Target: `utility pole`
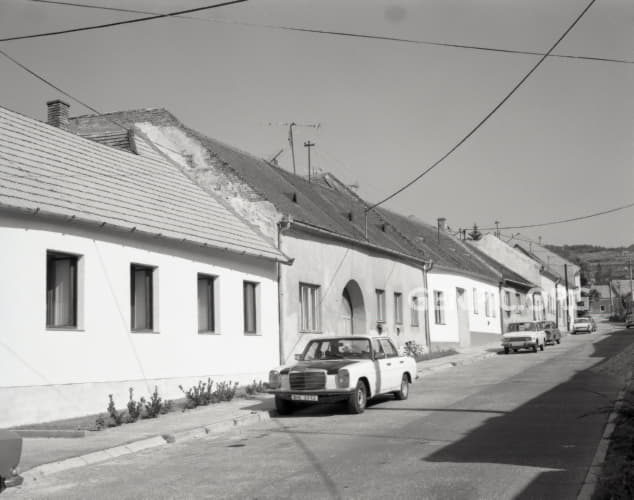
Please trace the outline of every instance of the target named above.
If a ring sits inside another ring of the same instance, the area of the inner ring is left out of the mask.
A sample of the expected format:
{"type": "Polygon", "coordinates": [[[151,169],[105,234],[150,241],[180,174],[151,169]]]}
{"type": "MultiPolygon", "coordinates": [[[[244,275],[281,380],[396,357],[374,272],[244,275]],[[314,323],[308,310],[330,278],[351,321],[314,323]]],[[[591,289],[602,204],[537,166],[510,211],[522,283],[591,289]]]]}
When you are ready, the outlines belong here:
{"type": "Polygon", "coordinates": [[[566,312],[567,326],[567,330],[570,331],[570,307],[569,292],[568,273],[567,264],[564,264],[565,283],[566,295],[566,312]]]}
{"type": "Polygon", "coordinates": [[[294,146],[293,127],[305,127],[319,129],[322,125],[319,123],[307,123],[305,124],[293,122],[275,123],[268,122],[268,126],[273,126],[275,125],[288,127],[288,140],[291,151],[292,164],[293,168],[293,173],[296,174],[296,167],[294,146]]]}
{"type": "Polygon", "coordinates": [[[309,141],[304,142],[304,146],[307,148],[308,156],[308,181],[310,184],[311,180],[311,147],[315,147],[315,143],[314,143],[309,140],[309,141]]]}
{"type": "Polygon", "coordinates": [[[500,222],[496,220],[495,223],[496,229],[496,233],[495,233],[497,238],[500,238],[500,233],[499,226],[500,222]]]}
{"type": "Polygon", "coordinates": [[[632,262],[631,255],[628,260],[628,264],[630,280],[630,312],[634,311],[634,290],[633,283],[632,266],[632,262]]]}

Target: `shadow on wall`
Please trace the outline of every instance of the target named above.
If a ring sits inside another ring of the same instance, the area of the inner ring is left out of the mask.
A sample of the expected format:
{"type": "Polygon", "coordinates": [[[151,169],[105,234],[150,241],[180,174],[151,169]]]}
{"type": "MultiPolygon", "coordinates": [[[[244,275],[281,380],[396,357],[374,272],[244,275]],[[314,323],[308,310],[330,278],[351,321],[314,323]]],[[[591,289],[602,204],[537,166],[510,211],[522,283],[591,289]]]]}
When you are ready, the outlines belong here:
{"type": "MultiPolygon", "coordinates": [[[[570,484],[581,486],[600,440],[608,415],[599,411],[613,402],[624,383],[623,377],[615,373],[603,359],[591,367],[577,373],[569,380],[540,395],[508,413],[491,412],[496,414],[475,430],[469,431],[464,438],[439,450],[421,460],[433,462],[466,463],[492,463],[525,466],[556,470],[541,473],[515,498],[570,498],[570,484]]],[[[634,342],[634,337],[623,332],[618,332],[594,344],[595,351],[591,357],[602,358],[621,351],[634,342]]],[[[457,433],[467,423],[468,416],[440,411],[427,418],[425,423],[433,426],[434,420],[438,420],[440,427],[448,428],[448,420],[454,420],[457,433]]],[[[522,384],[530,380],[532,374],[549,368],[540,365],[522,373],[522,384]]],[[[506,389],[510,394],[516,389],[511,378],[506,389]]]]}

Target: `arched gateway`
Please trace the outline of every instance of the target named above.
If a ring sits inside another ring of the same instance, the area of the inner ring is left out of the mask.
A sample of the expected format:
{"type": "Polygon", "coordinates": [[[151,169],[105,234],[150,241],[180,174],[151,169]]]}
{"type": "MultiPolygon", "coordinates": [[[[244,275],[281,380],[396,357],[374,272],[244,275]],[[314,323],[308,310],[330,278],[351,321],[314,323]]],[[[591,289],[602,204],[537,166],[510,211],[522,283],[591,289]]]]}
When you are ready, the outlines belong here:
{"type": "Polygon", "coordinates": [[[367,333],[367,328],[363,295],[360,287],[355,280],[350,280],[344,288],[341,297],[340,318],[338,332],[336,332],[340,335],[363,334],[367,333]]]}

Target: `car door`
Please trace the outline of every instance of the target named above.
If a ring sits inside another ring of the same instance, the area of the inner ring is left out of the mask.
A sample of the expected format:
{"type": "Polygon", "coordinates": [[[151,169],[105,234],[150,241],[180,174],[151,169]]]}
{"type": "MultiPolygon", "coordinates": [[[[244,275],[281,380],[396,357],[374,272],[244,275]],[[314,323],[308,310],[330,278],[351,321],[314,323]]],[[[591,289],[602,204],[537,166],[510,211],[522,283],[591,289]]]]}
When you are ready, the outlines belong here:
{"type": "Polygon", "coordinates": [[[382,374],[385,381],[385,391],[383,392],[399,389],[402,375],[402,367],[400,363],[401,360],[395,347],[389,338],[382,339],[378,339],[386,356],[385,361],[385,374],[382,374]]]}

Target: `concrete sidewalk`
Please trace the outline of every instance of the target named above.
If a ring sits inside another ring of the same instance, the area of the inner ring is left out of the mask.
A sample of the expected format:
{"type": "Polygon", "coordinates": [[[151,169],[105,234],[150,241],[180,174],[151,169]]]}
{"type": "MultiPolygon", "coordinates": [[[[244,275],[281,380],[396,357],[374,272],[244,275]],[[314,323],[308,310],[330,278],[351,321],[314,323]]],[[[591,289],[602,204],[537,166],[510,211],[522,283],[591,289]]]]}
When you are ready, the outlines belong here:
{"type": "MultiPolygon", "coordinates": [[[[238,399],[228,402],[201,407],[183,412],[177,411],[163,415],[156,419],[145,419],[134,423],[87,433],[83,438],[24,438],[23,443],[23,450],[20,468],[26,483],[49,474],[111,459],[116,457],[146,449],[226,431],[237,427],[251,425],[268,420],[274,408],[273,396],[260,394],[251,399],[238,399]]],[[[498,343],[462,349],[457,354],[418,363],[418,376],[420,377],[494,356],[501,350],[498,343]]]]}

